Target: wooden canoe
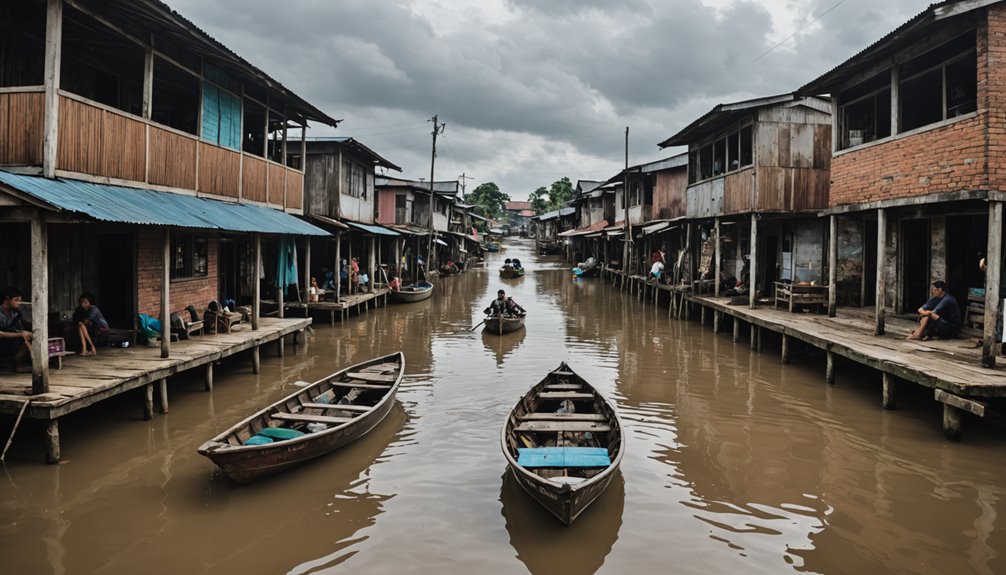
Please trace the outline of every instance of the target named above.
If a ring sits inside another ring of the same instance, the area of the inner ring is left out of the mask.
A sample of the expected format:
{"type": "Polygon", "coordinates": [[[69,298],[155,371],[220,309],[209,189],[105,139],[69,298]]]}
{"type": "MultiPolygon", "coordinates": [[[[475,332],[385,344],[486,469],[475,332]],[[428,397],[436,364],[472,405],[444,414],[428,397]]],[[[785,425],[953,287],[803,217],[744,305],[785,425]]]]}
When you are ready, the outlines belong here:
{"type": "Polygon", "coordinates": [[[520,398],[503,427],[501,437],[502,448],[508,464],[508,470],[523,489],[563,523],[569,525],[604,491],[617,471],[622,458],[624,441],[623,429],[613,405],[563,362],[520,398]]]}
{"type": "Polygon", "coordinates": [[[486,251],[491,252],[499,252],[501,247],[500,243],[494,242],[488,242],[485,247],[486,251]]]}
{"type": "Polygon", "coordinates": [[[517,316],[494,316],[486,318],[483,329],[487,332],[495,334],[503,334],[515,331],[523,326],[526,318],[526,312],[517,316]]]}
{"type": "Polygon", "coordinates": [[[433,288],[433,284],[426,282],[420,282],[401,287],[399,290],[393,290],[389,292],[392,301],[399,303],[410,303],[422,301],[429,298],[432,294],[433,288]]]}
{"type": "Polygon", "coordinates": [[[209,458],[237,483],[248,483],[328,453],[360,438],[380,423],[390,411],[404,372],[404,353],[398,352],[348,367],[299,390],[244,419],[198,448],[198,453],[209,458]],[[308,432],[308,423],[319,429],[313,432],[308,432]],[[299,432],[304,434],[285,439],[299,432]]]}
{"type": "Polygon", "coordinates": [[[504,267],[499,269],[499,274],[501,278],[507,279],[521,277],[525,275],[525,271],[524,268],[510,268],[504,267]]]}

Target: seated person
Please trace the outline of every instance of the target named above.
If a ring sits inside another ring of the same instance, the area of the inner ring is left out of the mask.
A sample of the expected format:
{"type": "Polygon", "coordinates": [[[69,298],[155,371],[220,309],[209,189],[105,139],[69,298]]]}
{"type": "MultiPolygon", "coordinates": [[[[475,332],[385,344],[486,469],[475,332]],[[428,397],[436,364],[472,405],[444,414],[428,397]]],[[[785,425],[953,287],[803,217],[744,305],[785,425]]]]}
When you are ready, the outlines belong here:
{"type": "Polygon", "coordinates": [[[511,298],[507,297],[504,290],[500,289],[497,293],[497,298],[491,302],[490,306],[485,309],[484,313],[491,317],[503,316],[508,317],[517,316],[527,311],[511,298]]]}
{"type": "Polygon", "coordinates": [[[513,262],[511,258],[506,258],[504,264],[503,268],[506,269],[514,269],[514,267],[513,262]]]}
{"type": "Polygon", "coordinates": [[[959,304],[955,298],[946,292],[947,284],[943,280],[932,281],[932,297],[917,311],[920,317],[918,328],[908,335],[905,339],[912,340],[923,340],[956,337],[961,328],[962,322],[959,304]]]}
{"type": "Polygon", "coordinates": [[[389,282],[389,288],[393,291],[400,291],[402,284],[401,279],[397,276],[393,276],[389,282]]]}
{"type": "Polygon", "coordinates": [[[82,294],[78,300],[78,306],[73,313],[73,323],[81,349],[81,356],[92,356],[97,354],[95,340],[102,340],[107,339],[109,327],[107,322],[98,308],[94,303],[94,295],[88,292],[82,294]]]}
{"type": "Polygon", "coordinates": [[[23,317],[21,309],[22,294],[17,288],[7,287],[3,292],[0,307],[0,358],[13,358],[15,371],[20,373],[31,372],[31,351],[30,344],[32,337],[29,324],[23,317]]]}
{"type": "Polygon", "coordinates": [[[515,269],[521,269],[522,265],[519,259],[515,258],[512,259],[512,264],[515,269]]]}
{"type": "Polygon", "coordinates": [[[650,277],[659,281],[663,275],[665,267],[662,260],[658,260],[653,262],[650,272],[650,277]]]}
{"type": "Polygon", "coordinates": [[[323,280],[322,289],[325,291],[335,291],[334,274],[332,271],[327,268],[323,267],[322,269],[323,275],[323,280]]]}
{"type": "Polygon", "coordinates": [[[308,302],[318,302],[323,291],[319,287],[317,279],[314,277],[310,277],[310,285],[308,289],[308,302]]]}

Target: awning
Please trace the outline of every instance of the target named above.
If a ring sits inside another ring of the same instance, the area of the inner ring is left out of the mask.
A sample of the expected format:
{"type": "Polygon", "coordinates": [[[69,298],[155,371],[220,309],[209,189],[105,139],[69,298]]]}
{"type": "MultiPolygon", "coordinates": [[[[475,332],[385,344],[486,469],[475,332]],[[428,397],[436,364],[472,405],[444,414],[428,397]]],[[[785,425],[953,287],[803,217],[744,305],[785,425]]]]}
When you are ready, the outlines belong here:
{"type": "Polygon", "coordinates": [[[661,223],[654,224],[647,226],[643,227],[641,231],[644,236],[651,234],[658,233],[665,230],[671,226],[671,222],[659,222],[661,223]]]}
{"type": "Polygon", "coordinates": [[[346,230],[350,228],[346,224],[335,219],[320,215],[308,214],[307,217],[320,223],[324,225],[331,226],[340,230],[346,230]]]}
{"type": "Polygon", "coordinates": [[[344,223],[353,228],[378,236],[398,236],[403,235],[393,230],[385,227],[372,224],[362,224],[359,222],[355,222],[351,220],[346,220],[344,223]]]}
{"type": "Polygon", "coordinates": [[[433,240],[433,242],[443,246],[448,246],[448,244],[442,240],[438,238],[437,238],[433,240]]]}
{"type": "Polygon", "coordinates": [[[563,237],[567,237],[584,235],[605,229],[608,225],[607,220],[601,220],[599,221],[579,229],[565,231],[556,235],[563,237]]]}
{"type": "Polygon", "coordinates": [[[332,234],[292,215],[272,208],[249,204],[240,204],[176,193],[116,186],[66,179],[47,179],[42,177],[18,175],[0,171],[0,188],[29,195],[57,210],[81,214],[100,221],[145,225],[169,226],[237,232],[328,236],[332,234]]]}
{"type": "Polygon", "coordinates": [[[613,230],[611,231],[604,232],[607,237],[616,237],[624,235],[624,230],[613,230]]]}

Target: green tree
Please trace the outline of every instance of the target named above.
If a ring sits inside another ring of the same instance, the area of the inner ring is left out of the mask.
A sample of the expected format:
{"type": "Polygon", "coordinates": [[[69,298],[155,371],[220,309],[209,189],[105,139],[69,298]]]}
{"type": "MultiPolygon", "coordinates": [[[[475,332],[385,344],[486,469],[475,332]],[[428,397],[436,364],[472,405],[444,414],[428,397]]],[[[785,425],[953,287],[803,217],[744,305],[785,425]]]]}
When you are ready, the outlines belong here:
{"type": "Polygon", "coordinates": [[[549,191],[549,196],[553,209],[557,209],[567,202],[573,199],[574,189],[568,177],[564,177],[553,183],[549,191]]]}
{"type": "Polygon", "coordinates": [[[532,208],[538,216],[551,210],[551,201],[549,197],[549,190],[542,186],[531,193],[529,198],[532,208]]]}
{"type": "Polygon", "coordinates": [[[477,205],[484,216],[494,219],[500,219],[506,212],[506,204],[510,199],[508,195],[500,191],[497,185],[492,182],[487,182],[479,185],[473,192],[466,197],[466,202],[477,205]]]}

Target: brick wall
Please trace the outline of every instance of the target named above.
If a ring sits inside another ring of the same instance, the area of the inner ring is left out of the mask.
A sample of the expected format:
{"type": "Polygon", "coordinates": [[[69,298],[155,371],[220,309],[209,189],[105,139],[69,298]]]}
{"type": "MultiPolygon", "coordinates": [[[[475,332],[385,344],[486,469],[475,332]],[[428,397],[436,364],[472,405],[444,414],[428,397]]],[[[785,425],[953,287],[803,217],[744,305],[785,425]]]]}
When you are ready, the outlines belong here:
{"type": "Polygon", "coordinates": [[[838,155],[832,160],[830,206],[856,204],[913,197],[936,193],[966,190],[1001,189],[1006,185],[1006,166],[1001,159],[1006,151],[1006,112],[1006,8],[994,7],[989,9],[986,21],[979,23],[977,30],[978,92],[978,115],[891,141],[838,155]]]}
{"type": "MultiPolygon", "coordinates": [[[[156,229],[139,232],[137,240],[137,255],[138,311],[159,318],[161,313],[161,286],[163,251],[163,230],[156,229]]],[[[218,298],[218,239],[210,236],[207,240],[208,264],[208,275],[204,278],[172,281],[170,285],[171,312],[181,312],[190,304],[195,306],[201,313],[210,301],[218,298]]]]}

